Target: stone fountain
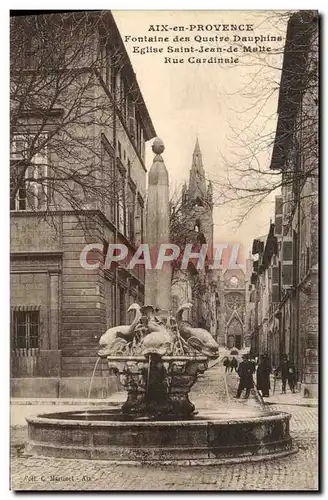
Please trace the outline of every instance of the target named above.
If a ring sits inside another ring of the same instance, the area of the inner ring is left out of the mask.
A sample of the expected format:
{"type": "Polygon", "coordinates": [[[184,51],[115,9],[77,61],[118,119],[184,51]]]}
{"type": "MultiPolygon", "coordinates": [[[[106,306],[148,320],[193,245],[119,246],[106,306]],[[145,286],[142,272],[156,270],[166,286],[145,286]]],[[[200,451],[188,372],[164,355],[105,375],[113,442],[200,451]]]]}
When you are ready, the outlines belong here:
{"type": "MultiPolygon", "coordinates": [[[[193,306],[189,303],[181,306],[174,318],[171,314],[171,271],[169,261],[163,266],[146,270],[145,304],[142,308],[135,303],[129,308],[135,310],[135,318],[132,324],[110,328],[100,339],[99,356],[108,360],[109,366],[118,376],[127,393],[127,399],[121,408],[117,405],[108,405],[101,409],[47,414],[28,418],[29,443],[28,448],[30,453],[53,457],[103,459],[127,463],[194,464],[213,464],[268,459],[295,452],[289,432],[290,415],[258,408],[243,408],[239,405],[220,407],[214,412],[204,411],[196,412],[195,407],[189,399],[189,392],[199,375],[207,371],[209,360],[219,357],[218,345],[209,332],[200,328],[194,328],[183,319],[183,312],[193,306]]],[[[168,173],[162,157],[164,146],[160,139],[155,139],[153,146],[155,156],[149,175],[147,211],[147,244],[153,249],[169,242],[169,184],[168,173]]]]}
{"type": "Polygon", "coordinates": [[[134,331],[134,339],[129,342],[121,338],[114,341],[111,345],[107,345],[98,352],[101,357],[107,357],[111,369],[120,376],[121,383],[127,392],[128,397],[122,408],[123,414],[139,416],[158,417],[169,419],[190,417],[195,414],[195,407],[190,401],[188,395],[199,374],[204,373],[208,366],[209,358],[215,359],[218,355],[218,346],[208,332],[203,332],[209,337],[197,345],[197,338],[190,342],[186,342],[180,334],[176,319],[170,316],[154,316],[153,306],[146,306],[139,309],[140,320],[134,331]],[[194,340],[198,348],[192,346],[194,340]]]}

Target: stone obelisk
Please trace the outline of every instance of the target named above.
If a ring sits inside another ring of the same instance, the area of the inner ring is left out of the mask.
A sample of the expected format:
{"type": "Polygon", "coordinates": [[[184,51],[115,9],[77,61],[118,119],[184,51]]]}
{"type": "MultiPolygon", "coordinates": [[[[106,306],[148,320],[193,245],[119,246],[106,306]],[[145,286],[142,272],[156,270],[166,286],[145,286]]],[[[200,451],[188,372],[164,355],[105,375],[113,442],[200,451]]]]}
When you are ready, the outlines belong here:
{"type": "Polygon", "coordinates": [[[160,310],[162,314],[167,314],[171,309],[171,263],[166,263],[159,269],[155,269],[156,261],[156,256],[160,250],[161,244],[169,244],[169,178],[168,173],[161,155],[164,150],[164,144],[159,138],[155,138],[152,148],[155,155],[148,177],[148,190],[146,220],[146,243],[148,243],[152,259],[152,269],[146,269],[145,290],[145,305],[151,305],[160,310]]]}

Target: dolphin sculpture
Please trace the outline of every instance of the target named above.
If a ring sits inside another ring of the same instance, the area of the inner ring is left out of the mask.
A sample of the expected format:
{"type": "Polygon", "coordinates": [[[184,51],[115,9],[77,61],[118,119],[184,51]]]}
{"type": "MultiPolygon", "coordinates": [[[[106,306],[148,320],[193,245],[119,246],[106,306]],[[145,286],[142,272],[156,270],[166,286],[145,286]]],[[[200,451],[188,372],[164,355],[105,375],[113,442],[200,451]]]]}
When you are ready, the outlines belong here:
{"type": "Polygon", "coordinates": [[[150,333],[144,337],[143,341],[142,339],[141,350],[142,354],[146,355],[151,354],[156,354],[162,356],[166,354],[168,355],[172,349],[172,343],[171,338],[167,331],[163,327],[163,331],[157,331],[150,333]]]}
{"type": "Polygon", "coordinates": [[[176,315],[176,319],[178,326],[179,332],[182,338],[191,346],[202,353],[210,358],[214,358],[218,357],[219,353],[219,346],[210,333],[206,330],[202,328],[195,328],[190,325],[189,322],[183,320],[182,317],[184,310],[189,310],[193,307],[193,303],[186,303],[178,308],[176,315]]]}
{"type": "Polygon", "coordinates": [[[98,352],[98,356],[102,357],[106,357],[112,353],[114,346],[122,348],[124,344],[126,344],[130,341],[133,334],[135,328],[139,321],[141,317],[141,308],[139,304],[133,303],[126,312],[129,312],[135,309],[135,317],[130,325],[121,325],[109,328],[101,337],[99,341],[100,350],[98,352]]]}
{"type": "Polygon", "coordinates": [[[144,308],[145,313],[147,316],[147,328],[149,332],[142,340],[140,347],[142,354],[146,355],[151,354],[156,354],[162,356],[171,352],[173,343],[172,335],[170,333],[165,327],[164,325],[157,321],[154,315],[155,310],[152,306],[148,306],[144,308]]]}

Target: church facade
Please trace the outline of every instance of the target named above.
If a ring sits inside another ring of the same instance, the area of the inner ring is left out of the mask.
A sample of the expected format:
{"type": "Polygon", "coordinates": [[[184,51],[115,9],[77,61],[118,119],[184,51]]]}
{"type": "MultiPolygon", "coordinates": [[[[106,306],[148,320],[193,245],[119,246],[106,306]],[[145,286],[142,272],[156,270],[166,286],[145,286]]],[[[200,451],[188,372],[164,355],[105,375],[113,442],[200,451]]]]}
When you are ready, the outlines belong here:
{"type": "Polygon", "coordinates": [[[250,341],[251,333],[249,317],[250,313],[249,291],[248,266],[246,261],[246,270],[242,269],[227,269],[220,277],[221,284],[220,291],[221,326],[219,336],[219,344],[229,349],[236,348],[239,350],[250,347],[250,341]]]}

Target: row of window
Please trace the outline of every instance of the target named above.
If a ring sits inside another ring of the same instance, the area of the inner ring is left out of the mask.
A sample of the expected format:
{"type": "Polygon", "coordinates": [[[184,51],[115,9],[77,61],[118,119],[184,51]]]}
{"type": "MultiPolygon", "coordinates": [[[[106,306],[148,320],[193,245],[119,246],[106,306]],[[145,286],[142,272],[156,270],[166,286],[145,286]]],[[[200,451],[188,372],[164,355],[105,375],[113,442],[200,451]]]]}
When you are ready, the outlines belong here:
{"type": "MultiPolygon", "coordinates": [[[[293,237],[286,241],[279,242],[279,247],[280,259],[275,255],[274,255],[270,266],[267,271],[267,282],[263,284],[264,288],[268,285],[268,299],[270,303],[279,303],[286,290],[300,282],[304,277],[310,268],[310,250],[308,246],[302,249],[300,259],[296,256],[295,251],[297,247],[296,245],[297,233],[294,231],[293,237]]],[[[258,262],[254,261],[253,266],[256,273],[254,264],[258,264],[258,262]]],[[[255,285],[255,280],[251,282],[255,285]]],[[[251,291],[251,295],[255,295],[251,291]]]]}
{"type": "Polygon", "coordinates": [[[122,70],[118,70],[120,54],[113,54],[113,50],[107,45],[103,44],[100,49],[101,65],[101,76],[108,89],[111,93],[115,92],[115,99],[129,133],[133,140],[137,149],[143,160],[145,156],[145,144],[141,118],[138,112],[132,85],[128,83],[127,79],[124,76],[122,70]]]}
{"type": "Polygon", "coordinates": [[[48,151],[47,142],[48,138],[46,134],[42,134],[37,138],[33,135],[16,135],[11,142],[10,159],[11,163],[10,168],[10,191],[17,190],[15,197],[11,197],[10,206],[10,210],[37,210],[44,209],[47,204],[49,192],[49,187],[47,179],[48,171],[48,151]],[[34,154],[30,159],[31,150],[34,154]]]}
{"type": "MultiPolygon", "coordinates": [[[[12,193],[19,186],[15,196],[10,198],[10,210],[39,210],[46,209],[49,203],[50,189],[47,181],[48,161],[48,152],[47,137],[44,133],[36,142],[34,135],[16,135],[11,142],[11,165],[10,188],[12,193]],[[30,150],[37,152],[30,158],[30,150]],[[28,164],[26,168],[24,161],[28,164]]],[[[112,186],[112,191],[105,209],[107,218],[118,226],[119,231],[131,241],[136,243],[142,240],[143,228],[143,203],[141,197],[137,195],[135,187],[130,177],[131,166],[129,159],[127,171],[121,163],[117,163],[116,173],[114,166],[115,157],[102,145],[102,170],[104,178],[109,179],[112,186]]],[[[121,156],[120,150],[119,146],[119,156],[121,156]]]]}
{"type": "Polygon", "coordinates": [[[103,175],[113,180],[113,192],[108,209],[105,208],[107,218],[117,226],[120,233],[124,235],[129,241],[136,244],[141,242],[143,237],[143,198],[137,193],[137,189],[130,176],[130,162],[128,159],[128,166],[127,170],[118,159],[115,168],[114,157],[104,143],[102,143],[102,167],[103,175]]]}

